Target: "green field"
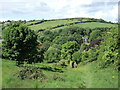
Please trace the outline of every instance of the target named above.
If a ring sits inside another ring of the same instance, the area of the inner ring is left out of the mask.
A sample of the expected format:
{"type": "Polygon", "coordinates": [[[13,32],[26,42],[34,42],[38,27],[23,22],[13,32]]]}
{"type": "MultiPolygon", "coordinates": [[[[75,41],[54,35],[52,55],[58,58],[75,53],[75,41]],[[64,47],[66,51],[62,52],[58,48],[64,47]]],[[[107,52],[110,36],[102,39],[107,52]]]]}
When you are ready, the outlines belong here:
{"type": "MultiPolygon", "coordinates": [[[[89,19],[85,18],[84,19],[80,18],[76,18],[72,19],[64,19],[50,20],[47,21],[39,24],[28,26],[33,30],[47,29],[54,30],[61,29],[71,26],[76,26],[85,28],[88,27],[92,28],[99,27],[113,27],[116,25],[114,24],[108,23],[96,22],[92,21],[94,22],[85,22],[86,21],[91,21],[89,19]],[[58,27],[55,26],[59,26],[57,25],[63,25],[65,26],[58,27]],[[76,23],[77,22],[84,22],[86,23],[76,23]],[[71,23],[75,23],[75,24],[69,25],[71,23]],[[51,29],[54,27],[56,27],[55,29],[51,29]]],[[[41,20],[37,20],[32,22],[27,22],[26,25],[30,25],[29,24],[38,22],[41,20]]]]}
{"type": "Polygon", "coordinates": [[[49,28],[54,27],[58,25],[71,23],[79,21],[77,20],[56,20],[54,21],[49,21],[39,24],[30,26],[31,29],[33,30],[46,29],[51,29],[49,28]]]}
{"type": "MultiPolygon", "coordinates": [[[[110,68],[102,69],[97,69],[97,61],[92,63],[89,63],[85,65],[79,64],[78,68],[71,68],[63,69],[64,71],[63,73],[55,72],[50,71],[42,70],[45,75],[47,76],[47,78],[41,82],[39,79],[35,80],[31,80],[27,79],[26,80],[22,80],[16,77],[15,74],[17,71],[23,69],[15,66],[15,62],[13,61],[6,60],[2,60],[2,66],[3,76],[2,87],[5,88],[29,88],[27,87],[32,88],[118,88],[118,72],[116,70],[115,71],[113,66],[108,67],[110,68]]],[[[52,65],[46,64],[45,66],[45,63],[39,63],[35,65],[43,67],[48,66],[48,65],[52,67],[52,65]]]]}
{"type": "MultiPolygon", "coordinates": [[[[72,25],[70,25],[74,27],[75,25],[75,27],[88,28],[93,28],[91,29],[96,28],[109,27],[114,27],[118,25],[108,23],[104,23],[94,22],[89,22],[87,23],[81,23],[72,25]]],[[[70,26],[65,26],[63,27],[62,27],[54,29],[53,30],[63,29],[68,27],[70,26]]]]}

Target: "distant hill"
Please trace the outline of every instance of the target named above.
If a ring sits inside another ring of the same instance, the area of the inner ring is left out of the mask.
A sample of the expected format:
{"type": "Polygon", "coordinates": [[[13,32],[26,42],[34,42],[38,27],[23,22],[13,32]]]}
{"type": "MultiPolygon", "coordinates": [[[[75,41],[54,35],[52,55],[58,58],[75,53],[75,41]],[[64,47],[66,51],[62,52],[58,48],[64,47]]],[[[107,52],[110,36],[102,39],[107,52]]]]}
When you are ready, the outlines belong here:
{"type": "Polygon", "coordinates": [[[26,21],[26,25],[27,25],[33,30],[41,30],[39,31],[46,30],[54,30],[61,29],[71,26],[76,26],[84,28],[88,27],[89,28],[104,27],[114,27],[115,25],[115,23],[105,21],[102,19],[87,18],[68,18],[64,19],[59,19],[45,20],[31,20],[27,22],[26,21]]]}
{"type": "MultiPolygon", "coordinates": [[[[112,27],[115,27],[117,24],[116,23],[108,22],[102,19],[88,18],[66,18],[62,19],[58,19],[44,20],[45,19],[41,20],[35,20],[25,21],[19,20],[19,22],[21,22],[25,24],[33,30],[37,31],[37,32],[41,31],[48,30],[54,31],[66,28],[70,26],[75,26],[83,28],[92,28],[90,29],[97,28],[101,28],[105,27],[103,28],[108,27],[108,28],[112,27]]],[[[8,21],[0,22],[0,27],[3,31],[3,29],[11,24],[11,22],[14,22],[14,20],[10,21],[9,19],[8,21]]],[[[0,30],[0,35],[2,34],[0,30]]]]}

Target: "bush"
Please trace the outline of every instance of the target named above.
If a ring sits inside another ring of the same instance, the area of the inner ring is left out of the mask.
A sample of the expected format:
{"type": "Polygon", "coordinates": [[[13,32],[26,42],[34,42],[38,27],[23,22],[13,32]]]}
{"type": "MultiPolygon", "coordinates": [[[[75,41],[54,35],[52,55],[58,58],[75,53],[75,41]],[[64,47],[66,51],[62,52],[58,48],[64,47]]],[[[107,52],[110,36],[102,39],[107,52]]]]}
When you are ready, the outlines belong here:
{"type": "Polygon", "coordinates": [[[46,77],[43,73],[40,68],[36,67],[33,67],[27,66],[23,68],[23,69],[16,73],[16,76],[23,80],[26,79],[41,79],[42,80],[46,78],[46,77]]]}

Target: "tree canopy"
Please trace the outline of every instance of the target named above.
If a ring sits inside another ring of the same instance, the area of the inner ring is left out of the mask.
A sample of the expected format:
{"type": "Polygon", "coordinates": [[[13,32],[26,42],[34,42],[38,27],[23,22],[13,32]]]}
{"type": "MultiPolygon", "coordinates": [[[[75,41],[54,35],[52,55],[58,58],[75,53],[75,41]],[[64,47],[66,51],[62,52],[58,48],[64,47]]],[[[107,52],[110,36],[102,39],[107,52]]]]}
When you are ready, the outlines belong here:
{"type": "Polygon", "coordinates": [[[63,60],[64,59],[70,55],[70,56],[72,60],[72,55],[76,50],[77,52],[79,48],[79,44],[75,41],[70,41],[62,45],[62,50],[61,51],[63,60]]]}
{"type": "Polygon", "coordinates": [[[34,58],[37,53],[37,46],[38,44],[37,39],[37,35],[33,32],[35,31],[30,30],[27,26],[24,25],[19,22],[15,22],[13,23],[3,31],[3,38],[4,40],[2,46],[3,52],[2,54],[4,58],[8,58],[9,59],[18,61],[19,63],[25,61],[29,62],[30,64],[34,59],[34,58]]]}

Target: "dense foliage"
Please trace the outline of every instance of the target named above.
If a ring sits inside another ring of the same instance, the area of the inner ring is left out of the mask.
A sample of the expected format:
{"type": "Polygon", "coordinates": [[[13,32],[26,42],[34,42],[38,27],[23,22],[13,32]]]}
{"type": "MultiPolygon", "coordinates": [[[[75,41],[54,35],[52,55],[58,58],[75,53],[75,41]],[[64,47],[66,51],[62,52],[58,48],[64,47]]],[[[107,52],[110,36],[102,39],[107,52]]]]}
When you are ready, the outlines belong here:
{"type": "Polygon", "coordinates": [[[104,35],[103,33],[102,38],[105,40],[101,41],[101,44],[99,45],[95,44],[97,45],[94,45],[94,47],[92,47],[87,51],[82,53],[82,61],[85,62],[89,62],[97,60],[99,60],[99,66],[102,68],[104,68],[112,64],[117,65],[118,65],[118,48],[119,50],[118,45],[118,30],[117,28],[113,28],[108,31],[104,32],[104,35]]]}
{"type": "Polygon", "coordinates": [[[103,38],[105,38],[104,42],[102,42],[102,44],[100,46],[98,60],[101,60],[101,65],[102,67],[106,67],[112,63],[116,65],[118,65],[118,59],[119,61],[118,54],[119,46],[118,48],[119,44],[118,46],[118,28],[113,28],[109,31],[104,33],[104,34],[103,38]]]}
{"type": "Polygon", "coordinates": [[[20,64],[20,62],[27,61],[28,63],[32,63],[32,61],[36,58],[37,52],[37,46],[38,44],[37,39],[37,35],[33,32],[35,31],[30,30],[27,26],[24,25],[19,22],[15,22],[13,23],[3,31],[3,38],[4,40],[2,44],[2,50],[3,48],[2,52],[3,52],[2,54],[4,58],[9,58],[9,59],[18,61],[18,64],[20,64]]]}
{"type": "Polygon", "coordinates": [[[70,58],[69,60],[72,60],[72,56],[75,51],[78,51],[79,47],[79,44],[75,41],[70,41],[62,45],[62,47],[61,54],[62,52],[61,56],[63,59],[67,59],[70,58]],[[68,57],[69,58],[67,58],[67,57],[68,57]]]}
{"type": "Polygon", "coordinates": [[[118,56],[120,50],[119,45],[120,36],[118,34],[118,28],[114,26],[118,24],[113,23],[109,23],[101,19],[87,18],[86,19],[82,18],[69,18],[71,19],[52,20],[44,20],[22,21],[16,22],[10,21],[4,22],[2,28],[3,32],[3,36],[1,42],[3,39],[2,47],[3,51],[2,54],[3,58],[8,58],[6,59],[2,59],[2,65],[3,71],[2,69],[3,76],[2,87],[5,88],[43,88],[118,88],[118,74],[120,69],[119,54],[118,56]],[[15,60],[19,66],[19,67],[15,66],[15,60]],[[24,62],[26,62],[22,65],[19,65],[24,62]],[[103,27],[99,27],[100,24],[103,27]],[[28,27],[24,25],[25,23],[28,27]],[[110,24],[107,26],[105,25],[110,24]],[[30,30],[33,29],[34,31],[30,30]]]}
{"type": "Polygon", "coordinates": [[[48,47],[50,48],[44,53],[45,60],[47,60],[49,62],[56,62],[60,60],[60,53],[61,53],[59,49],[56,48],[51,46],[52,47],[48,47]]]}
{"type": "MultiPolygon", "coordinates": [[[[117,63],[117,53],[118,49],[117,40],[118,37],[117,32],[117,28],[105,27],[94,28],[90,28],[86,27],[87,28],[82,28],[79,26],[70,26],[65,28],[54,30],[53,31],[49,28],[50,29],[40,29],[37,31],[35,31],[35,33],[32,31],[27,27],[23,25],[19,24],[15,22],[15,23],[11,24],[13,23],[8,24],[4,29],[4,33],[6,33],[3,35],[4,39],[3,44],[3,57],[6,57],[13,60],[24,61],[26,61],[30,63],[33,62],[51,62],[51,63],[55,62],[57,63],[64,60],[72,61],[78,63],[84,62],[86,63],[98,60],[100,61],[100,66],[105,67],[112,63],[118,64],[117,63]],[[38,39],[36,35],[36,33],[38,35],[38,39]],[[39,42],[41,43],[36,43],[39,42]],[[86,41],[85,39],[86,37],[86,41]]],[[[101,19],[100,20],[94,19],[87,19],[89,20],[84,22],[84,23],[91,22],[95,22],[108,23],[101,19]]],[[[31,24],[30,26],[33,25],[37,25],[45,22],[43,21],[45,20],[37,22],[31,24]]],[[[83,19],[78,20],[82,22],[83,19]]],[[[18,22],[21,23],[26,23],[24,22],[18,22]]],[[[77,24],[77,22],[73,23],[76,24],[77,24]]]]}

